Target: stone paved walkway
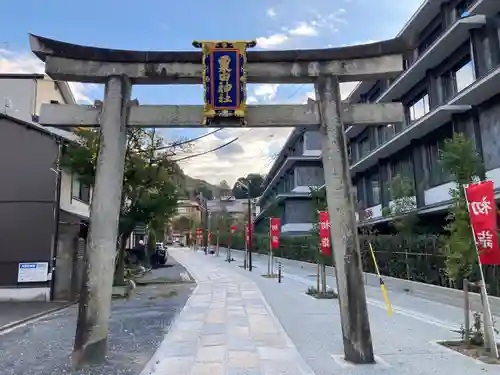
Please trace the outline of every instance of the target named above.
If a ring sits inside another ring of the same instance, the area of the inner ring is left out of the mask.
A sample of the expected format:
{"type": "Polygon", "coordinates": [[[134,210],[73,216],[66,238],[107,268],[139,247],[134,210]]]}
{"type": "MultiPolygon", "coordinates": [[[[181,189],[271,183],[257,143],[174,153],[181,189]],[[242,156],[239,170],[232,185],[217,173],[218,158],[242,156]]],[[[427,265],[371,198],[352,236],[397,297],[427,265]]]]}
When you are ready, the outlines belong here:
{"type": "Polygon", "coordinates": [[[232,267],[188,250],[174,249],[169,252],[178,261],[183,264],[197,281],[198,286],[150,362],[140,375],[274,375],[314,375],[300,355],[267,303],[256,284],[244,276],[238,274],[232,267]]]}

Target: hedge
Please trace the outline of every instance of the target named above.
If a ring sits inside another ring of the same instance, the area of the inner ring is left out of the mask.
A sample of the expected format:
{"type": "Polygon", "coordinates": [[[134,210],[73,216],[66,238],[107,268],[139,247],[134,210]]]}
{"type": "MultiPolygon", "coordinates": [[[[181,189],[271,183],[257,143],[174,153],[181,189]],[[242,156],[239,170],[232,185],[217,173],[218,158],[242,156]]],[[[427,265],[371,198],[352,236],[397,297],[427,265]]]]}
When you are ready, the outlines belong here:
{"type": "MultiPolygon", "coordinates": [[[[360,247],[362,259],[363,271],[371,273],[375,272],[373,261],[370,254],[369,243],[373,246],[379,269],[382,275],[447,287],[462,288],[462,282],[452,283],[446,275],[444,257],[439,251],[440,236],[422,235],[410,237],[405,237],[401,235],[360,235],[360,247]]],[[[299,261],[315,262],[318,250],[316,237],[309,235],[288,237],[283,235],[280,239],[280,247],[273,252],[276,256],[299,261]]],[[[495,296],[500,296],[500,266],[487,266],[484,271],[489,293],[495,296]]],[[[267,254],[269,250],[269,240],[267,235],[255,234],[253,244],[254,253],[267,254]]],[[[232,238],[231,247],[235,249],[244,249],[244,237],[236,232],[232,238]]],[[[228,247],[228,237],[221,235],[219,239],[220,246],[228,247]]],[[[480,279],[477,271],[470,280],[476,280],[480,279]]],[[[325,262],[332,266],[332,257],[325,262]]],[[[216,240],[214,237],[212,241],[214,245],[216,240]]]]}

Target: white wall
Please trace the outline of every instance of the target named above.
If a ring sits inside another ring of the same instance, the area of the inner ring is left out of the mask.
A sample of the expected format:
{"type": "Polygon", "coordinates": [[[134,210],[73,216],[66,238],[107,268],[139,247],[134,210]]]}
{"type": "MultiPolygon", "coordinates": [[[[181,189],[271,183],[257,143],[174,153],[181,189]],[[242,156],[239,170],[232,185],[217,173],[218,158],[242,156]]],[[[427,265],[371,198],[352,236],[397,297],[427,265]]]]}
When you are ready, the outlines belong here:
{"type": "MultiPolygon", "coordinates": [[[[450,189],[456,185],[453,181],[448,183],[444,184],[433,187],[429,189],[425,190],[424,194],[425,200],[425,205],[431,205],[436,204],[447,201],[451,199],[450,193],[450,189]]],[[[486,177],[494,182],[494,188],[496,189],[500,188],[500,167],[486,172],[486,177]]]]}
{"type": "MultiPolygon", "coordinates": [[[[90,215],[90,205],[72,197],[72,180],[71,173],[63,170],[62,175],[61,183],[61,187],[60,208],[70,213],[88,218],[90,215]]],[[[92,196],[92,191],[90,195],[92,196]]]]}
{"type": "Polygon", "coordinates": [[[46,79],[44,80],[38,80],[37,83],[36,95],[35,110],[34,114],[39,115],[42,103],[50,103],[50,101],[57,101],[61,104],[67,104],[64,99],[58,87],[55,82],[51,80],[46,79]]]}
{"type": "Polygon", "coordinates": [[[291,232],[307,232],[313,229],[313,223],[287,223],[289,224],[282,225],[281,230],[282,233],[291,232]]]}
{"type": "Polygon", "coordinates": [[[25,121],[32,121],[32,115],[34,114],[35,106],[35,100],[36,80],[32,78],[22,79],[2,78],[0,81],[0,111],[9,115],[25,121]]]}

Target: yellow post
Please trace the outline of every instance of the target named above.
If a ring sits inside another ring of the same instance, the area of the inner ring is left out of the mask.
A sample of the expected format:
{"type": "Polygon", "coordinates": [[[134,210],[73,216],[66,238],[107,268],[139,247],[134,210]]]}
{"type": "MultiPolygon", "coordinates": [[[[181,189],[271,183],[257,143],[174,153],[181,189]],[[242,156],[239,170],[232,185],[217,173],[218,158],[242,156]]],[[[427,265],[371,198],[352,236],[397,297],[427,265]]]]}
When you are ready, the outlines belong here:
{"type": "Polygon", "coordinates": [[[373,248],[371,242],[369,242],[369,244],[371,256],[373,260],[375,269],[380,281],[380,286],[387,308],[389,317],[390,316],[392,316],[392,309],[388,296],[387,290],[384,283],[380,273],[373,248]]]}

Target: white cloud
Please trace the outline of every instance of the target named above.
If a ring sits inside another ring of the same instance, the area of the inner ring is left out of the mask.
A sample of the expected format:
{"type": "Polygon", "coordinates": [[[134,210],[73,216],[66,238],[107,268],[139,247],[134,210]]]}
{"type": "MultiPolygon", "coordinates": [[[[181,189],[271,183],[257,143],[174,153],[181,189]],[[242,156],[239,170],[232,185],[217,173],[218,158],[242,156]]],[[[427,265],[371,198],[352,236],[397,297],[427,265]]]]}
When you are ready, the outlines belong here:
{"type": "MultiPolygon", "coordinates": [[[[11,51],[10,50],[0,49],[0,73],[7,73],[30,74],[36,73],[43,74],[44,72],[44,63],[32,54],[31,53],[11,51]]],[[[76,101],[81,102],[91,103],[94,101],[89,97],[89,93],[97,86],[96,85],[74,82],[68,82],[76,101]]]]}
{"type": "Polygon", "coordinates": [[[257,102],[267,102],[271,101],[276,98],[277,93],[279,85],[280,84],[259,84],[254,87],[252,91],[253,91],[253,95],[257,100],[257,102]]]}
{"type": "Polygon", "coordinates": [[[249,128],[245,129],[225,129],[220,132],[201,139],[195,143],[195,151],[192,153],[197,153],[212,149],[223,144],[236,137],[240,137],[234,144],[238,144],[242,148],[237,148],[238,152],[227,155],[217,154],[214,152],[181,162],[180,165],[189,176],[203,179],[214,184],[218,184],[221,180],[226,179],[231,186],[237,178],[252,173],[266,173],[272,164],[273,150],[269,147],[273,143],[273,149],[280,149],[293,129],[289,128],[249,128]]]}
{"type": "MultiPolygon", "coordinates": [[[[345,100],[358,84],[360,82],[344,82],[340,84],[340,88],[339,86],[340,91],[341,99],[345,100]]],[[[290,103],[304,104],[307,103],[307,99],[310,98],[316,101],[316,95],[314,89],[307,91],[300,95],[296,98],[291,98],[290,103]]]]}
{"type": "Polygon", "coordinates": [[[268,17],[273,18],[277,15],[277,14],[274,8],[271,8],[267,9],[266,13],[268,17]]]}
{"type": "Polygon", "coordinates": [[[317,29],[311,24],[309,24],[305,22],[301,22],[294,28],[289,30],[289,34],[295,36],[317,36],[318,34],[317,29]]]}
{"type": "MultiPolygon", "coordinates": [[[[309,11],[312,15],[311,20],[299,22],[295,27],[284,26],[280,27],[282,32],[270,35],[269,37],[260,37],[256,39],[257,43],[257,47],[265,49],[271,49],[288,42],[295,37],[316,37],[320,35],[322,31],[327,30],[333,33],[338,32],[340,25],[347,23],[342,16],[346,13],[345,9],[340,8],[333,12],[325,14],[314,10],[309,11]]],[[[274,13],[275,15],[274,9],[270,8],[274,13]]]]}
{"type": "Polygon", "coordinates": [[[256,39],[257,45],[258,47],[266,49],[275,47],[282,44],[288,40],[288,36],[284,34],[274,34],[268,37],[260,37],[256,39]]]}
{"type": "Polygon", "coordinates": [[[341,98],[345,100],[354,89],[358,84],[360,82],[345,82],[340,84],[340,90],[341,98]]]}
{"type": "Polygon", "coordinates": [[[248,96],[246,102],[246,104],[256,104],[258,101],[256,97],[252,96],[248,96]]]}
{"type": "MultiPolygon", "coordinates": [[[[281,149],[288,136],[293,128],[266,128],[232,129],[228,128],[204,138],[196,142],[193,153],[198,153],[213,149],[237,137],[240,137],[234,144],[242,147],[227,148],[227,153],[218,153],[214,152],[181,162],[180,165],[187,174],[193,177],[203,179],[215,185],[225,178],[231,186],[237,178],[252,173],[266,173],[273,163],[273,154],[281,149]]],[[[262,84],[247,88],[252,94],[248,96],[247,103],[252,104],[272,101],[276,96],[279,86],[278,84],[262,84]]],[[[348,83],[341,83],[340,88],[342,98],[346,98],[358,82],[350,82],[348,83]]],[[[315,99],[315,94],[313,90],[308,90],[303,95],[295,98],[289,102],[306,103],[308,97],[315,99]]]]}

